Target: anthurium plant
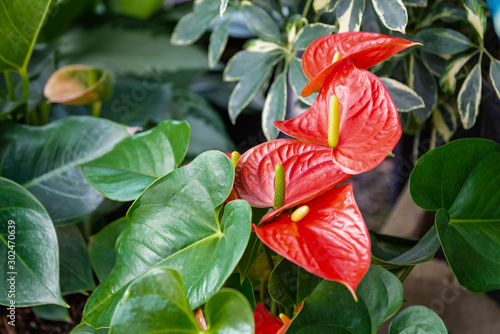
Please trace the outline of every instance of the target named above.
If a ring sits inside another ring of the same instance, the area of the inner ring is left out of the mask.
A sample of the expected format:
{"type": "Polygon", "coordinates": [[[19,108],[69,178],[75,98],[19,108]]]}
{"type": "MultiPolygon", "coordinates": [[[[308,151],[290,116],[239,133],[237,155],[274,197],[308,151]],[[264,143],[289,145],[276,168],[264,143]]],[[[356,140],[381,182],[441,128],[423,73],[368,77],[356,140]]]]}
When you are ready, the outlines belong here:
{"type": "MultiPolygon", "coordinates": [[[[0,304],[7,306],[15,324],[16,307],[32,307],[36,314],[60,320],[68,317],[68,294],[91,292],[85,303],[81,321],[70,333],[232,333],[253,334],[295,333],[372,334],[388,321],[390,334],[417,332],[447,334],[446,326],[436,313],[424,306],[413,306],[400,311],[403,301],[402,283],[416,265],[429,261],[440,247],[460,284],[475,293],[500,289],[500,172],[500,144],[484,139],[459,139],[422,155],[410,178],[410,193],[415,203],[425,210],[436,211],[435,224],[420,240],[411,241],[369,232],[356,202],[349,177],[375,169],[392,151],[402,135],[400,117],[389,88],[391,81],[382,81],[368,69],[401,52],[416,52],[421,43],[378,33],[349,31],[332,35],[330,27],[316,26],[313,30],[329,31],[318,39],[291,39],[289,45],[304,50],[301,66],[293,55],[285,59],[285,70],[277,75],[269,90],[275,93],[286,86],[286,71],[299,64],[305,77],[301,99],[317,93],[307,111],[290,120],[274,119],[272,131],[266,123],[268,137],[280,132],[290,137],[268,141],[244,151],[198,149],[205,139],[198,136],[207,128],[199,123],[213,116],[198,113],[205,100],[195,94],[181,99],[178,86],[157,83],[161,99],[168,94],[174,106],[171,118],[143,129],[107,119],[105,104],[111,94],[111,73],[93,66],[73,65],[55,72],[44,90],[49,101],[30,110],[27,64],[45,18],[55,1],[38,1],[44,14],[29,21],[41,23],[25,39],[24,47],[10,53],[0,50],[0,70],[5,70],[9,96],[16,98],[11,71],[20,73],[24,100],[3,116],[8,120],[0,124],[0,304]],[[51,104],[92,104],[93,116],[71,115],[41,126],[39,116],[48,121],[51,104]],[[103,223],[96,231],[88,226],[91,219],[103,223]],[[114,221],[105,220],[115,212],[122,212],[114,221]]],[[[277,51],[268,38],[279,44],[280,31],[262,9],[245,0],[239,5],[244,16],[262,18],[252,31],[261,37],[252,48],[277,51]]],[[[233,3],[196,1],[195,12],[182,19],[178,25],[202,25],[205,31],[215,16],[234,12],[233,3]]],[[[179,44],[199,38],[198,33],[177,28],[171,38],[179,44]]],[[[139,106],[111,97],[110,109],[126,102],[130,119],[139,106]]],[[[220,40],[230,20],[222,18],[213,33],[220,40]]],[[[94,28],[120,42],[120,34],[109,27],[94,28]]],[[[211,67],[220,59],[220,45],[209,53],[211,67]]],[[[290,32],[303,27],[301,18],[295,18],[287,28],[290,32]]],[[[276,93],[265,108],[286,104],[276,93]]],[[[276,63],[274,55],[262,65],[268,73],[276,63]]],[[[329,5],[314,1],[315,10],[329,12],[329,5]]],[[[383,19],[384,2],[371,0],[383,19]]],[[[140,87],[153,87],[148,83],[133,87],[131,97],[137,96],[140,87]]],[[[466,0],[466,8],[474,15],[476,2],[466,0]]],[[[241,105],[229,109],[233,119],[241,112],[241,105]]],[[[385,25],[404,32],[396,19],[385,25]]],[[[225,73],[235,79],[244,76],[233,69],[225,73]]],[[[223,132],[213,121],[211,133],[223,132]]],[[[118,0],[112,2],[115,8],[127,8],[118,0]]],[[[141,18],[152,14],[149,9],[138,14],[141,18]]],[[[406,8],[399,0],[396,9],[406,8]]]]}

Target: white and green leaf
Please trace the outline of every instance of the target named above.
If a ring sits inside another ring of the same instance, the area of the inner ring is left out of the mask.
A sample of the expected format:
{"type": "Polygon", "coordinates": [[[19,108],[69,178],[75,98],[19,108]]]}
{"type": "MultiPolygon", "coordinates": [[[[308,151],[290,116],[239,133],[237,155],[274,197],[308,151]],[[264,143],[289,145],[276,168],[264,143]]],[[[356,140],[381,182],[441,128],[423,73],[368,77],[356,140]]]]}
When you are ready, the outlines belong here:
{"type": "Polygon", "coordinates": [[[458,105],[458,108],[464,129],[470,129],[475,123],[479,111],[479,107],[481,99],[482,79],[480,64],[477,64],[468,75],[463,84],[459,92],[457,101],[458,105]]]}
{"type": "Polygon", "coordinates": [[[388,78],[380,78],[380,79],[389,92],[397,108],[398,112],[407,112],[416,109],[425,107],[425,104],[421,97],[412,89],[406,85],[396,80],[388,78]]]}
{"type": "Polygon", "coordinates": [[[268,40],[280,41],[281,37],[280,29],[275,20],[263,9],[255,5],[248,1],[245,1],[239,8],[245,20],[247,27],[257,36],[263,39],[268,40]]]}
{"type": "Polygon", "coordinates": [[[242,79],[246,74],[271,58],[273,56],[266,53],[252,51],[248,51],[244,50],[237,53],[230,59],[226,66],[224,71],[223,76],[224,81],[238,81],[242,79]]]}
{"type": "Polygon", "coordinates": [[[449,142],[451,138],[456,131],[457,127],[457,118],[452,107],[446,103],[439,103],[437,107],[433,112],[432,117],[433,126],[444,140],[445,142],[449,142]]]}
{"type": "Polygon", "coordinates": [[[210,37],[209,44],[208,54],[209,62],[209,66],[212,68],[216,66],[226,47],[229,36],[229,29],[232,15],[226,15],[218,25],[214,29],[210,37]]]}
{"type": "Polygon", "coordinates": [[[354,1],[348,0],[340,0],[337,6],[337,18],[339,26],[339,33],[351,31],[359,31],[360,29],[363,14],[365,7],[365,0],[354,1]]]}
{"type": "Polygon", "coordinates": [[[423,100],[426,107],[414,109],[412,112],[421,123],[426,120],[431,114],[437,103],[438,92],[436,80],[432,74],[423,63],[421,60],[412,55],[410,58],[409,67],[410,68],[408,82],[409,87],[413,89],[423,100]]]}
{"type": "Polygon", "coordinates": [[[315,23],[304,26],[297,35],[295,39],[294,46],[293,48],[296,50],[305,50],[311,43],[317,39],[326,35],[332,34],[335,28],[335,26],[322,23],[315,23]]]}
{"type": "Polygon", "coordinates": [[[442,89],[446,92],[452,94],[455,90],[457,81],[457,77],[458,73],[459,73],[474,54],[458,55],[448,60],[445,64],[443,72],[440,78],[440,85],[442,89]]]}
{"type": "Polygon", "coordinates": [[[319,93],[314,93],[307,97],[301,96],[301,92],[308,82],[309,80],[305,75],[302,68],[301,59],[293,57],[290,64],[289,75],[289,79],[291,87],[297,97],[303,102],[308,105],[312,105],[319,93]]]}
{"type": "Polygon", "coordinates": [[[273,124],[274,121],[284,120],[285,118],[287,106],[287,95],[286,72],[282,72],[274,81],[271,86],[266,98],[262,115],[262,128],[268,141],[276,139],[278,137],[279,131],[273,124]]]}
{"type": "Polygon", "coordinates": [[[188,45],[193,43],[197,40],[203,35],[210,25],[213,19],[219,15],[219,11],[203,12],[205,11],[195,11],[183,17],[177,24],[174,29],[171,39],[171,43],[175,45],[188,45]]]}
{"type": "Polygon", "coordinates": [[[481,4],[478,0],[464,0],[463,3],[467,13],[467,18],[470,23],[473,27],[475,32],[479,37],[480,39],[484,39],[484,36],[486,28],[486,18],[483,6],[481,4]]]}
{"type": "Polygon", "coordinates": [[[400,33],[405,33],[406,26],[408,21],[408,14],[405,6],[402,0],[372,0],[373,6],[381,21],[386,27],[392,30],[402,32],[400,33]]]}
{"type": "Polygon", "coordinates": [[[498,98],[500,99],[500,61],[495,59],[491,59],[490,72],[490,78],[494,89],[496,93],[498,98]]]}
{"type": "Polygon", "coordinates": [[[428,28],[420,31],[416,34],[418,40],[423,43],[422,50],[431,53],[439,55],[454,55],[467,50],[475,46],[468,38],[456,30],[445,28],[428,28]]]}

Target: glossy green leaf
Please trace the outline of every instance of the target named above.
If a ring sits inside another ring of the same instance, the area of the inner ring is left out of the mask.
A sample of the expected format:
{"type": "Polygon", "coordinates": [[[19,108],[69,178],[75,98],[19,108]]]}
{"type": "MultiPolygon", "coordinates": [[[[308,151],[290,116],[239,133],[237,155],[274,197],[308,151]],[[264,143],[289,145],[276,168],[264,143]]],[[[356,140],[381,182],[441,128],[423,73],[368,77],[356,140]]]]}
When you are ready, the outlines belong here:
{"type": "Polygon", "coordinates": [[[438,103],[437,108],[433,111],[432,118],[433,125],[436,129],[439,134],[444,140],[445,142],[449,142],[451,138],[455,133],[457,129],[457,121],[454,109],[449,105],[445,103],[438,103]]]}
{"type": "Polygon", "coordinates": [[[230,29],[229,31],[232,15],[226,15],[223,19],[214,29],[210,37],[208,53],[209,62],[209,66],[212,68],[216,66],[220,59],[226,47],[229,35],[230,29]]]}
{"type": "Polygon", "coordinates": [[[452,55],[460,53],[469,49],[475,45],[465,36],[458,31],[446,28],[428,28],[419,31],[416,35],[417,39],[423,44],[422,49],[427,52],[439,55],[452,55]]]}
{"type": "Polygon", "coordinates": [[[93,278],[91,265],[86,243],[78,228],[74,225],[57,227],[56,230],[58,240],[60,259],[60,285],[62,294],[83,293],[89,290],[93,290],[95,286],[93,278]]]}
{"type": "Polygon", "coordinates": [[[498,204],[500,200],[500,175],[497,170],[500,163],[500,146],[494,142],[482,139],[461,139],[430,151],[419,160],[410,178],[410,192],[415,203],[426,210],[439,211],[436,215],[436,227],[443,250],[452,270],[460,283],[471,291],[478,292],[488,291],[500,288],[500,258],[496,249],[500,239],[500,208],[498,204]]]}
{"type": "Polygon", "coordinates": [[[106,154],[81,166],[82,171],[86,179],[95,189],[108,198],[119,201],[129,201],[134,200],[153,182],[158,178],[176,169],[183,161],[189,144],[190,128],[187,122],[181,121],[165,121],[150,130],[125,139],[120,142],[110,151],[106,154]]]}
{"type": "Polygon", "coordinates": [[[486,29],[486,18],[483,6],[479,0],[464,0],[463,3],[467,13],[467,18],[470,23],[473,27],[475,32],[481,40],[482,38],[483,40],[486,29]]]}
{"type": "Polygon", "coordinates": [[[0,18],[0,30],[2,34],[0,41],[0,71],[26,71],[37,37],[51,9],[55,2],[54,0],[26,0],[22,2],[16,1],[0,0],[0,18]]]}
{"type": "Polygon", "coordinates": [[[188,45],[193,43],[200,38],[210,25],[210,24],[219,14],[219,10],[212,10],[207,12],[203,11],[195,11],[185,16],[179,21],[174,30],[171,41],[175,45],[188,45]]]}
{"type": "Polygon", "coordinates": [[[289,75],[289,79],[291,87],[295,94],[300,100],[308,105],[312,105],[319,94],[315,92],[307,97],[302,97],[301,92],[308,82],[309,80],[305,75],[302,68],[302,63],[300,58],[293,57],[290,64],[289,75]]]}
{"type": "Polygon", "coordinates": [[[345,333],[347,329],[352,333],[372,333],[372,328],[369,308],[362,297],[356,302],[351,294],[346,287],[337,282],[324,280],[318,285],[314,291],[304,302],[302,309],[294,318],[290,324],[286,333],[291,334],[299,333],[303,334],[308,333],[318,333],[332,333],[330,334],[345,333]],[[338,331],[339,326],[342,330],[338,331]]]}
{"type": "MultiPolygon", "coordinates": [[[[206,52],[196,46],[181,46],[173,45],[170,41],[171,35],[147,29],[134,29],[123,24],[118,25],[104,24],[89,28],[79,28],[73,29],[61,38],[61,45],[65,45],[59,49],[58,58],[60,65],[81,64],[90,65],[110,70],[116,73],[131,73],[150,77],[161,71],[169,72],[190,71],[204,71],[209,69],[206,52]]],[[[142,82],[137,86],[135,94],[139,95],[143,89],[149,90],[152,84],[142,82]]]]}
{"type": "Polygon", "coordinates": [[[68,307],[62,298],[59,287],[59,254],[55,229],[47,212],[38,200],[24,188],[10,180],[0,177],[0,235],[0,262],[1,266],[0,279],[0,305],[10,305],[11,300],[15,300],[15,307],[38,305],[50,303],[68,307]],[[11,282],[15,283],[13,288],[14,292],[11,292],[11,282]]]}
{"type": "Polygon", "coordinates": [[[233,56],[229,61],[225,68],[223,75],[224,81],[238,81],[242,79],[248,72],[254,70],[255,68],[268,61],[272,57],[269,53],[260,52],[240,51],[233,56]]]}
{"type": "Polygon", "coordinates": [[[416,92],[407,86],[396,80],[388,78],[380,78],[380,79],[389,92],[396,106],[398,112],[406,112],[411,110],[425,107],[424,101],[422,99],[416,92]]]}
{"type": "Polygon", "coordinates": [[[408,14],[405,6],[402,0],[372,0],[373,6],[381,21],[386,27],[392,30],[398,31],[404,34],[408,20],[408,14]]]}
{"type": "Polygon", "coordinates": [[[162,0],[143,0],[139,2],[134,0],[112,0],[108,2],[108,4],[113,12],[119,14],[141,19],[147,19],[159,9],[160,9],[164,1],[162,0]]]}
{"type": "Polygon", "coordinates": [[[233,124],[236,122],[236,119],[243,110],[250,102],[257,93],[271,73],[274,64],[267,61],[260,64],[244,75],[231,93],[228,108],[229,116],[233,124]]]}
{"type": "Polygon", "coordinates": [[[40,127],[21,126],[6,126],[0,130],[0,160],[5,161],[0,168],[0,174],[19,183],[37,197],[48,211],[55,225],[73,222],[90,214],[102,202],[103,197],[89,185],[83,176],[78,166],[94,159],[106,153],[118,142],[129,135],[126,127],[106,120],[92,117],[69,117],[62,120],[40,127]]]}
{"type": "Polygon", "coordinates": [[[500,61],[495,59],[491,59],[490,72],[490,78],[494,89],[496,93],[498,98],[500,99],[500,61]]]}
{"type": "Polygon", "coordinates": [[[417,242],[395,237],[371,233],[372,247],[372,264],[380,265],[389,270],[395,269],[400,267],[414,265],[424,263],[432,259],[439,248],[440,244],[435,228],[432,228],[417,242]]]}
{"type": "MultiPolygon", "coordinates": [[[[237,267],[240,275],[240,283],[244,283],[243,282],[247,276],[256,260],[259,254],[259,249],[261,244],[260,240],[255,233],[252,233],[249,240],[247,247],[240,260],[237,267]]],[[[257,222],[258,223],[259,219],[257,222]]]]}
{"type": "Polygon", "coordinates": [[[166,332],[177,333],[221,333],[253,333],[253,312],[248,302],[240,293],[230,289],[223,289],[212,297],[207,303],[204,310],[208,330],[201,330],[187,301],[181,277],[175,270],[164,268],[156,268],[147,274],[140,277],[130,285],[121,301],[118,305],[111,325],[110,334],[133,333],[141,334],[166,332]]]}
{"type": "Polygon", "coordinates": [[[425,104],[425,107],[413,110],[412,112],[420,122],[425,121],[431,114],[437,103],[438,90],[436,81],[434,77],[422,62],[422,61],[414,56],[410,56],[410,73],[408,83],[410,88],[412,88],[423,100],[425,104]]]}
{"type": "Polygon", "coordinates": [[[458,104],[458,109],[464,129],[470,129],[475,124],[477,116],[479,112],[479,108],[481,101],[482,78],[480,64],[476,64],[473,68],[465,80],[458,94],[457,102],[458,104]]]}
{"type": "Polygon", "coordinates": [[[336,9],[337,16],[337,20],[339,24],[339,28],[338,31],[339,33],[351,31],[359,31],[363,14],[365,7],[365,0],[354,1],[348,0],[340,0],[337,6],[337,11],[336,9]]]}
{"type": "Polygon", "coordinates": [[[281,41],[281,33],[279,28],[276,22],[265,10],[258,6],[246,0],[239,8],[242,14],[246,24],[249,29],[257,36],[265,40],[281,41]]]}
{"type": "Polygon", "coordinates": [[[296,306],[297,307],[301,304],[303,300],[309,296],[323,279],[322,278],[308,272],[304,269],[284,258],[275,266],[269,279],[269,292],[273,299],[277,301],[282,305],[286,307],[296,306]]]}
{"type": "Polygon", "coordinates": [[[399,313],[392,321],[389,330],[389,334],[423,333],[430,334],[448,334],[445,324],[435,312],[423,306],[411,306],[399,313]]]}
{"type": "Polygon", "coordinates": [[[46,305],[35,306],[31,308],[31,309],[35,315],[45,320],[54,321],[72,322],[68,309],[64,307],[57,305],[52,305],[48,304],[46,305]]]}
{"type": "Polygon", "coordinates": [[[240,283],[240,273],[234,273],[229,277],[224,286],[225,288],[229,288],[234,289],[238,291],[243,294],[248,301],[253,311],[256,307],[256,303],[255,296],[252,283],[251,283],[250,279],[246,278],[240,283]]]}
{"type": "Polygon", "coordinates": [[[440,20],[447,23],[451,23],[461,21],[466,21],[466,11],[458,6],[459,5],[443,2],[436,7],[430,10],[430,11],[423,19],[421,23],[421,27],[431,26],[435,21],[440,20]]]}
{"type": "Polygon", "coordinates": [[[262,115],[262,129],[267,140],[272,140],[278,138],[279,131],[273,124],[274,121],[283,121],[285,118],[287,107],[287,83],[286,72],[282,72],[273,82],[269,90],[266,98],[262,115]]]}
{"type": "Polygon", "coordinates": [[[83,317],[85,322],[96,327],[105,327],[109,326],[114,309],[129,285],[134,279],[156,267],[170,267],[179,271],[186,286],[188,299],[192,308],[199,306],[214,294],[224,283],[236,266],[244,251],[250,235],[251,213],[250,206],[245,201],[239,200],[232,201],[224,207],[224,211],[221,222],[215,214],[232,189],[234,177],[234,167],[227,156],[220,152],[210,151],[200,155],[188,165],[176,170],[157,180],[136,200],[127,213],[128,225],[118,240],[116,247],[117,254],[115,268],[96,289],[86,304],[83,317]]]}
{"type": "Polygon", "coordinates": [[[81,323],[73,329],[70,333],[71,334],[107,334],[110,330],[107,328],[96,329],[84,323],[81,323]]]}
{"type": "Polygon", "coordinates": [[[293,47],[296,50],[305,50],[312,42],[321,37],[327,35],[332,34],[335,29],[335,26],[322,23],[313,23],[303,27],[297,35],[293,47]]]}
{"type": "Polygon", "coordinates": [[[88,249],[89,254],[92,267],[96,274],[96,275],[101,283],[107,275],[111,272],[115,264],[116,258],[115,247],[116,241],[121,233],[127,227],[127,222],[125,217],[122,217],[105,226],[101,231],[91,237],[88,249]]]}
{"type": "Polygon", "coordinates": [[[470,59],[474,54],[468,54],[464,55],[459,55],[455,56],[447,61],[446,61],[442,75],[440,78],[440,85],[442,89],[446,92],[451,94],[455,91],[457,79],[457,75],[462,71],[465,65],[470,59]]]}
{"type": "Polygon", "coordinates": [[[43,25],[37,39],[36,43],[46,43],[55,41],[61,37],[68,29],[73,22],[81,15],[93,10],[93,6],[92,2],[76,0],[65,0],[63,1],[59,0],[54,2],[54,5],[48,16],[49,18],[43,25]]]}
{"type": "Polygon", "coordinates": [[[9,115],[14,112],[20,110],[25,104],[25,102],[21,101],[11,101],[5,100],[0,97],[0,121],[4,119],[9,115]]]}
{"type": "Polygon", "coordinates": [[[372,326],[372,333],[376,334],[378,329],[381,325],[398,311],[402,304],[403,300],[403,287],[399,279],[394,275],[381,267],[372,265],[367,273],[360,283],[356,291],[359,296],[361,296],[366,303],[370,311],[372,326]]]}
{"type": "Polygon", "coordinates": [[[444,70],[444,68],[446,61],[443,57],[420,50],[420,55],[422,60],[425,65],[434,76],[441,77],[442,74],[444,70]]]}

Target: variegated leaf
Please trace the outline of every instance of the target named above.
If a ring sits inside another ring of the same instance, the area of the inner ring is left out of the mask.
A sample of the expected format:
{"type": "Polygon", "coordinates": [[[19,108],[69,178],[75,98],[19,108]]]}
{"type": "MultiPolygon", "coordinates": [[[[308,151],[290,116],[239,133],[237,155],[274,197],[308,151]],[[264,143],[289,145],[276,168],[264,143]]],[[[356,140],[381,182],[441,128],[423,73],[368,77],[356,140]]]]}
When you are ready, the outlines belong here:
{"type": "Polygon", "coordinates": [[[458,94],[458,108],[464,129],[470,129],[475,123],[479,111],[479,107],[481,98],[482,80],[480,64],[477,64],[472,70],[465,80],[458,94]]]}

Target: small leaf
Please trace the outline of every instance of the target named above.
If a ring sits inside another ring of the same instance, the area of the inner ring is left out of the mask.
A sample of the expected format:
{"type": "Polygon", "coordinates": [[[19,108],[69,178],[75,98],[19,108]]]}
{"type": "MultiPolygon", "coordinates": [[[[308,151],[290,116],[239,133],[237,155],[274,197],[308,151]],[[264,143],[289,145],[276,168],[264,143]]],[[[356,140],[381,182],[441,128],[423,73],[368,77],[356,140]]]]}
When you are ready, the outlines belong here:
{"type": "Polygon", "coordinates": [[[386,27],[392,30],[398,31],[404,34],[405,30],[408,20],[408,14],[405,6],[402,0],[372,0],[373,6],[381,21],[386,27]]]}
{"type": "Polygon", "coordinates": [[[213,20],[215,18],[219,15],[219,11],[211,11],[207,12],[203,11],[195,11],[185,16],[179,21],[174,29],[171,39],[171,43],[174,45],[188,45],[193,43],[200,38],[203,34],[208,28],[213,20]]]}
{"type": "Polygon", "coordinates": [[[115,248],[116,241],[121,233],[126,228],[127,224],[126,218],[122,217],[109,224],[96,234],[92,236],[88,248],[88,250],[92,266],[100,282],[102,282],[107,275],[111,272],[115,264],[116,259],[115,248]]]}
{"type": "Polygon", "coordinates": [[[313,42],[318,38],[327,35],[331,34],[335,30],[335,26],[322,23],[315,23],[304,26],[296,36],[293,48],[296,50],[304,50],[313,42]]]}
{"type": "Polygon", "coordinates": [[[260,52],[240,51],[233,56],[229,61],[225,68],[223,75],[224,81],[238,81],[242,79],[246,74],[262,64],[268,61],[272,56],[267,53],[260,52]]]}
{"type": "Polygon", "coordinates": [[[204,308],[204,312],[207,323],[207,330],[201,330],[186,299],[182,281],[180,275],[174,270],[160,267],[152,270],[139,278],[132,283],[117,306],[111,325],[110,334],[168,332],[197,334],[202,333],[214,334],[221,333],[233,333],[252,334],[254,329],[252,310],[249,303],[241,293],[231,289],[224,289],[215,294],[207,303],[204,308]]]}
{"type": "Polygon", "coordinates": [[[2,294],[0,296],[0,304],[10,306],[10,301],[15,299],[15,306],[19,307],[46,304],[54,304],[69,307],[62,298],[59,287],[59,253],[56,232],[48,213],[37,199],[25,189],[13,181],[0,177],[0,229],[0,252],[1,258],[0,263],[1,267],[0,278],[2,294]],[[15,291],[11,292],[11,283],[15,281],[15,291]]]}
{"type": "MultiPolygon", "coordinates": [[[[228,39],[229,35],[229,31],[232,15],[226,15],[222,21],[215,27],[210,37],[209,46],[209,55],[208,53],[209,61],[209,66],[212,68],[216,66],[225,49],[228,39]]],[[[227,6],[227,0],[226,1],[227,6]]]]}
{"type": "Polygon", "coordinates": [[[60,260],[60,287],[63,294],[79,293],[84,293],[95,288],[89,256],[86,243],[78,228],[74,225],[68,226],[60,226],[56,228],[59,248],[60,260]]]}
{"type": "Polygon", "coordinates": [[[279,131],[273,124],[274,121],[281,121],[285,119],[287,107],[287,95],[286,72],[282,72],[275,80],[271,86],[266,98],[262,115],[262,128],[267,139],[268,140],[272,140],[278,138],[279,131]]]}
{"type": "Polygon", "coordinates": [[[339,24],[339,28],[338,32],[341,33],[351,31],[359,31],[363,14],[365,7],[365,0],[352,1],[350,0],[340,0],[337,6],[337,19],[339,24]]]}
{"type": "Polygon", "coordinates": [[[439,55],[454,55],[467,50],[475,46],[469,39],[458,31],[446,28],[428,28],[419,31],[416,36],[423,44],[422,49],[427,52],[439,55]]]}
{"type": "Polygon", "coordinates": [[[393,319],[389,328],[389,334],[414,333],[445,334],[448,334],[445,324],[435,312],[423,306],[411,306],[401,312],[393,319]]]}
{"type": "Polygon", "coordinates": [[[228,2],[228,0],[221,0],[220,9],[220,16],[222,17],[227,8],[228,2]]]}
{"type": "Polygon", "coordinates": [[[82,171],[86,179],[95,189],[108,198],[119,201],[129,201],[134,200],[152,183],[158,178],[176,169],[184,159],[189,144],[190,128],[187,122],[166,120],[150,130],[125,139],[120,142],[110,151],[106,154],[81,166],[82,171]]]}
{"type": "Polygon", "coordinates": [[[446,103],[438,103],[437,108],[433,111],[432,118],[433,124],[445,142],[449,142],[451,138],[455,133],[457,128],[457,122],[454,109],[446,103]]]}
{"type": "Polygon", "coordinates": [[[262,8],[255,5],[248,1],[246,1],[239,7],[248,28],[257,36],[265,40],[281,41],[281,33],[279,28],[274,19],[262,8]]]}
{"type": "Polygon", "coordinates": [[[484,34],[486,30],[486,18],[483,6],[478,0],[464,0],[464,6],[467,12],[467,18],[470,23],[474,28],[474,32],[478,35],[481,40],[484,39],[484,34]]]}
{"type": "Polygon", "coordinates": [[[84,323],[81,323],[73,329],[70,333],[71,334],[108,334],[109,330],[109,328],[104,328],[96,329],[84,323]]]}
{"type": "Polygon", "coordinates": [[[388,78],[380,78],[380,79],[389,92],[397,108],[398,112],[406,112],[415,109],[425,107],[424,101],[422,99],[417,93],[407,86],[396,80],[388,78]]]}
{"type": "Polygon", "coordinates": [[[57,305],[52,305],[48,304],[46,305],[35,306],[31,308],[31,309],[35,315],[45,320],[53,321],[72,322],[68,309],[64,307],[57,305]]]}
{"type": "Polygon", "coordinates": [[[482,78],[480,64],[476,64],[465,80],[459,92],[457,100],[460,116],[464,129],[470,129],[475,124],[476,118],[479,112],[479,107],[481,100],[482,78]]]}
{"type": "Polygon", "coordinates": [[[500,99],[500,61],[496,59],[491,59],[490,70],[490,78],[494,89],[496,93],[498,98],[500,99]]]}
{"type": "Polygon", "coordinates": [[[301,92],[307,84],[309,80],[305,75],[302,68],[302,61],[295,57],[293,57],[290,64],[289,75],[289,80],[291,87],[298,99],[308,105],[312,105],[316,99],[319,93],[314,93],[306,97],[301,96],[301,92]]]}
{"type": "Polygon", "coordinates": [[[230,95],[228,110],[230,119],[235,125],[236,119],[243,110],[250,102],[257,93],[271,73],[274,64],[267,61],[260,64],[254,69],[243,76],[230,95]]]}
{"type": "Polygon", "coordinates": [[[431,114],[437,103],[437,98],[438,92],[436,80],[430,71],[425,66],[422,61],[414,56],[410,56],[410,73],[408,81],[409,87],[413,89],[423,100],[426,107],[415,109],[412,112],[420,122],[424,122],[431,114]]]}
{"type": "Polygon", "coordinates": [[[440,79],[440,85],[444,91],[451,94],[454,93],[456,86],[456,78],[459,72],[462,71],[465,65],[470,59],[474,54],[473,53],[469,54],[463,55],[458,55],[448,60],[445,64],[444,70],[440,79]]]}

